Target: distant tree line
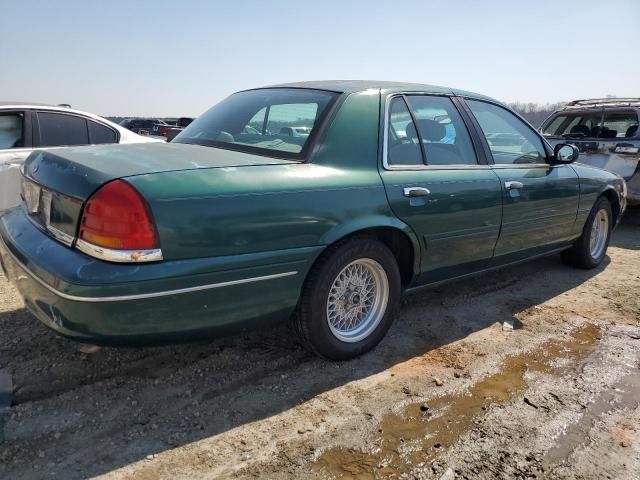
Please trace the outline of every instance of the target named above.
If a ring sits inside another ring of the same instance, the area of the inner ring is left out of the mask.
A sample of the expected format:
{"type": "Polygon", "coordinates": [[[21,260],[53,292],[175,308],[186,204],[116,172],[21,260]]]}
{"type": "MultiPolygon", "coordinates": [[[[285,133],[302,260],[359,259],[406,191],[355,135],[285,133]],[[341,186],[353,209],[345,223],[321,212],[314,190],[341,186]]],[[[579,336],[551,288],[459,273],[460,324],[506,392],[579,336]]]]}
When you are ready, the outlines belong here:
{"type": "Polygon", "coordinates": [[[543,121],[550,116],[553,112],[566,103],[567,102],[551,103],[539,104],[531,102],[526,103],[524,102],[513,102],[508,104],[511,108],[521,115],[537,128],[541,126],[543,121]]]}

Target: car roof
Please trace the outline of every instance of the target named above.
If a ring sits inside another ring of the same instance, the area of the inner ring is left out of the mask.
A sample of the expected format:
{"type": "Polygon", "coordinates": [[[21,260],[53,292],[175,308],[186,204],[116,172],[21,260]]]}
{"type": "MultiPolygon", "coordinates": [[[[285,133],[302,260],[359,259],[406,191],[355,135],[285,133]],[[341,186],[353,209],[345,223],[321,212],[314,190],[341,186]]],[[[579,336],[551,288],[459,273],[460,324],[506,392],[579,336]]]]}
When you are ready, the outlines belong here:
{"type": "Polygon", "coordinates": [[[34,109],[76,113],[82,115],[97,118],[101,118],[94,114],[87,112],[75,109],[68,107],[57,105],[52,105],[40,103],[18,102],[0,102],[0,110],[3,109],[34,109]]]}
{"type": "Polygon", "coordinates": [[[372,89],[377,89],[386,90],[390,92],[397,92],[401,91],[412,92],[450,94],[489,100],[493,102],[502,103],[490,97],[472,92],[453,88],[424,84],[404,82],[369,80],[319,80],[317,81],[310,81],[286,83],[267,86],[261,88],[305,88],[331,91],[339,93],[352,93],[372,89]]]}
{"type": "MultiPolygon", "coordinates": [[[[45,103],[21,101],[0,101],[0,107],[4,107],[6,106],[13,107],[17,106],[33,108],[34,107],[56,107],[56,105],[46,104],[45,103]]],[[[61,108],[68,108],[66,107],[58,107],[61,108]]]]}
{"type": "Polygon", "coordinates": [[[615,109],[636,109],[640,108],[640,98],[614,98],[586,99],[574,100],[558,108],[554,113],[558,113],[590,111],[597,111],[615,109]]]}

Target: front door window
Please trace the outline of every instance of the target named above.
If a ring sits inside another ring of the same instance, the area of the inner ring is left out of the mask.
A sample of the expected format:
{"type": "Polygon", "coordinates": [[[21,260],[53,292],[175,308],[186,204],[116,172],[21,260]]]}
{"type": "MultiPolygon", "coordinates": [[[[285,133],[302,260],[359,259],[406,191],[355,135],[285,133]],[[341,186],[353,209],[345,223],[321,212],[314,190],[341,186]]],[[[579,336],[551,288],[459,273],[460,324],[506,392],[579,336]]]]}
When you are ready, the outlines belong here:
{"type": "Polygon", "coordinates": [[[528,125],[504,108],[481,101],[467,100],[468,105],[479,123],[489,145],[495,164],[540,164],[546,162],[546,153],[541,139],[528,125]]]}

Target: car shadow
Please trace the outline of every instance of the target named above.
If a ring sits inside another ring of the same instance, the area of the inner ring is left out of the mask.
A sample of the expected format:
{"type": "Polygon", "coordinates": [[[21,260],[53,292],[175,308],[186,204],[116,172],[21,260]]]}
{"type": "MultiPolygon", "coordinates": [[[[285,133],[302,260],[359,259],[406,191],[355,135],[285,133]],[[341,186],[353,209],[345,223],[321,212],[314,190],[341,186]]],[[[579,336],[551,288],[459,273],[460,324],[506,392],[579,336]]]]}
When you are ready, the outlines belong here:
{"type": "MultiPolygon", "coordinates": [[[[36,470],[56,473],[63,478],[85,478],[104,474],[170,449],[215,436],[240,426],[279,414],[325,392],[383,371],[506,320],[515,320],[520,312],[573,289],[606,268],[609,258],[596,270],[578,270],[564,267],[556,255],[405,297],[400,315],[386,337],[376,349],[360,358],[340,363],[327,362],[313,356],[294,342],[287,327],[282,325],[265,332],[248,333],[201,343],[166,347],[127,349],[107,348],[90,355],[79,353],[77,345],[52,333],[22,309],[0,312],[0,370],[10,370],[15,386],[13,404],[5,424],[4,441],[0,435],[0,478],[31,478],[36,470]]],[[[614,237],[615,242],[625,244],[637,235],[623,224],[614,237]]]]}
{"type": "Polygon", "coordinates": [[[636,207],[627,209],[621,223],[616,230],[621,232],[621,234],[613,234],[610,245],[615,247],[634,250],[640,250],[640,207],[636,207]]]}

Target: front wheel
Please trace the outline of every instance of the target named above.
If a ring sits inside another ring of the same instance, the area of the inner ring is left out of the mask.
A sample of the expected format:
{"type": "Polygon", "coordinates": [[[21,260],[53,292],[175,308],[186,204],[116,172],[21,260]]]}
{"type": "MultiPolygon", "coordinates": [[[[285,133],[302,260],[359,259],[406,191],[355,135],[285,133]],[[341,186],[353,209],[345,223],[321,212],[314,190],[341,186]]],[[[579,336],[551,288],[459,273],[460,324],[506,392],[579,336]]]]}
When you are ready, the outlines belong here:
{"type": "Polygon", "coordinates": [[[611,204],[606,198],[601,197],[595,204],[586,221],[582,234],[570,249],[562,252],[562,258],[564,262],[570,265],[586,269],[591,269],[599,266],[606,254],[613,225],[613,218],[611,204]]]}
{"type": "Polygon", "coordinates": [[[315,353],[330,360],[346,360],[367,352],[381,341],[391,324],[399,302],[401,287],[400,273],[395,257],[384,244],[372,238],[362,237],[346,241],[329,248],[313,267],[304,285],[299,307],[293,319],[303,343],[315,353]]]}

